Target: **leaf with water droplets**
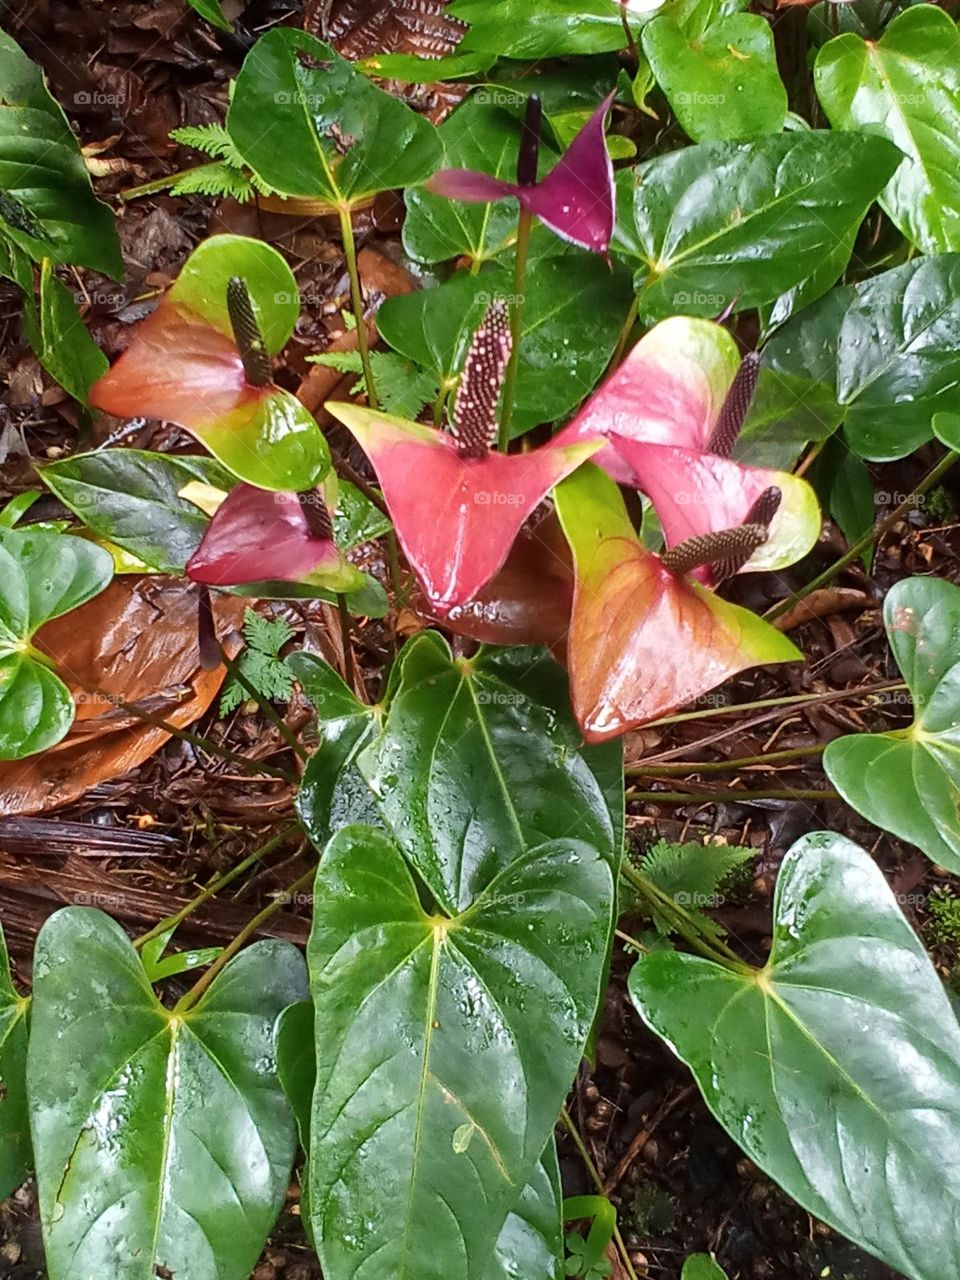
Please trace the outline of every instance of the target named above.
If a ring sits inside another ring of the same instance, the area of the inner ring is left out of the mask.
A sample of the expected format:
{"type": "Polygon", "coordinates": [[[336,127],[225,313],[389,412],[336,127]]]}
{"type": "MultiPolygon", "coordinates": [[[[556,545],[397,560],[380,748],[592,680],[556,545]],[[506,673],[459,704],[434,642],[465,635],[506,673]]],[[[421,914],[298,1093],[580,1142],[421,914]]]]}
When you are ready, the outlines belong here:
{"type": "Polygon", "coordinates": [[[901,581],[890,590],[884,602],[884,620],[888,641],[913,698],[915,718],[910,728],[877,734],[860,733],[839,738],[827,746],[823,763],[828,776],[847,802],[874,824],[916,845],[938,864],[960,872],[960,815],[957,808],[960,791],[960,588],[943,580],[917,577],[901,581]]]}
{"type": "Polygon", "coordinates": [[[199,1002],[179,1016],[158,1002],[138,956],[122,928],[99,911],[72,906],[49,918],[37,940],[27,1084],[48,1275],[54,1280],[98,1275],[116,1280],[151,1280],[163,1271],[197,1280],[247,1280],[284,1199],[295,1149],[294,1119],[274,1073],[273,1025],[281,1011],[307,994],[302,956],[292,945],[270,939],[243,950],[223,971],[199,1002]]]}
{"type": "Polygon", "coordinates": [[[0,1199],[4,1198],[21,1185],[30,1171],[32,1159],[25,1087],[27,1040],[27,1014],[29,1000],[21,996],[13,985],[4,935],[0,927],[0,1199]]]}
{"type": "Polygon", "coordinates": [[[554,840],[519,856],[459,911],[427,913],[405,857],[388,837],[370,827],[341,829],[326,848],[317,875],[308,962],[316,1015],[317,1083],[313,1100],[309,1178],[313,1226],[327,1280],[342,1280],[374,1269],[397,1280],[450,1280],[450,1276],[489,1276],[498,1240],[523,1188],[533,1177],[582,1052],[603,980],[613,901],[612,867],[597,851],[576,840],[554,840]]]}
{"type": "Polygon", "coordinates": [[[756,1163],[807,1210],[914,1280],[939,1280],[960,1273],[960,1030],[939,977],[872,858],[851,842],[832,833],[814,833],[795,844],[784,860],[777,886],[773,950],[763,971],[735,972],[694,955],[655,951],[638,961],[629,978],[630,994],[643,1019],[688,1063],[713,1114],[756,1163]]]}

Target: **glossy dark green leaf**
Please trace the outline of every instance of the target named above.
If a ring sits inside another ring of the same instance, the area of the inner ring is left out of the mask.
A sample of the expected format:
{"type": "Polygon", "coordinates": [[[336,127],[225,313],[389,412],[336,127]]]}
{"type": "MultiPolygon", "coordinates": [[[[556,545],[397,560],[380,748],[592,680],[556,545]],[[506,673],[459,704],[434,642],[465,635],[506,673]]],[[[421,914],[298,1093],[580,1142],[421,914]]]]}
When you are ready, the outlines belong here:
{"type": "Polygon", "coordinates": [[[219,29],[230,32],[231,26],[223,11],[220,0],[187,0],[191,7],[203,18],[219,29]]]}
{"type": "MultiPolygon", "coordinates": [[[[555,1145],[552,1138],[514,1210],[508,1216],[498,1239],[493,1262],[483,1280],[557,1280],[561,1250],[560,1181],[555,1145]]],[[[280,1015],[275,1034],[278,1075],[296,1116],[301,1145],[308,1151],[310,1146],[310,1120],[316,1077],[316,1056],[314,1046],[314,1011],[312,1002],[306,1001],[289,1007],[280,1015]]],[[[306,1164],[301,1171],[301,1218],[312,1240],[308,1168],[306,1164]]]]}
{"type": "Polygon", "coordinates": [[[880,203],[903,234],[927,254],[960,249],[960,38],[955,19],[933,5],[921,4],[901,12],[877,41],[849,33],[829,42],[818,53],[815,70],[816,92],[833,127],[840,129],[858,129],[880,132],[899,147],[906,158],[880,196],[880,203]]]}
{"type": "Polygon", "coordinates": [[[46,369],[68,393],[85,405],[90,387],[108,369],[108,361],[93,341],[78,311],[75,299],[66,286],[53,274],[50,258],[43,261],[40,279],[40,324],[42,345],[37,354],[46,369]]]}
{"type": "Polygon", "coordinates": [[[902,155],[886,138],[808,131],[767,137],[745,143],[704,143],[649,160],[621,181],[620,218],[613,251],[639,265],[636,278],[642,318],[656,320],[678,312],[709,317],[732,305],[739,311],[769,303],[810,276],[811,266],[836,249],[837,242],[853,235],[878,191],[888,182],[902,155]]]}
{"type": "Polygon", "coordinates": [[[533,7],[525,0],[499,0],[494,7],[486,0],[454,0],[449,13],[470,23],[470,29],[459,46],[462,51],[494,51],[498,56],[528,60],[572,54],[591,54],[623,49],[626,42],[618,0],[541,0],[533,7]]]}
{"type": "Polygon", "coordinates": [[[779,74],[771,27],[766,19],[756,14],[735,14],[710,25],[704,33],[690,33],[668,12],[645,25],[641,43],[654,75],[684,131],[696,142],[745,139],[782,130],[787,110],[787,93],[779,74]]]}
{"type": "Polygon", "coordinates": [[[24,1182],[30,1172],[32,1160],[26,1092],[27,1019],[30,1000],[19,993],[13,985],[4,935],[0,927],[0,1199],[6,1198],[24,1182]]]}
{"type": "Polygon", "coordinates": [[[341,550],[348,550],[358,545],[381,537],[392,528],[392,523],[355,485],[341,479],[338,483],[337,507],[334,517],[334,538],[341,550]]]}
{"type": "Polygon", "coordinates": [[[517,857],[459,915],[427,914],[401,852],[386,836],[368,827],[347,827],[330,841],[318,870],[308,961],[316,1014],[317,1080],[311,1123],[310,1184],[314,1227],[327,1280],[337,1280],[375,1270],[398,1280],[448,1280],[451,1276],[487,1274],[498,1238],[520,1191],[534,1174],[583,1048],[600,991],[612,910],[612,873],[606,859],[578,841],[557,840],[517,857]]]}
{"type": "MultiPolygon", "coordinates": [[[[531,266],[526,280],[520,365],[513,421],[514,435],[562,417],[580,404],[597,384],[610,361],[631,302],[630,281],[622,268],[611,271],[601,259],[581,253],[538,258],[531,266]]],[[[443,285],[393,298],[384,303],[377,319],[382,336],[392,347],[434,373],[443,391],[449,394],[456,385],[469,343],[493,297],[511,298],[514,287],[512,274],[498,268],[476,276],[462,271],[443,285]]]]}
{"type": "Polygon", "coordinates": [[[379,799],[384,814],[411,861],[447,911],[462,910],[523,852],[552,839],[584,840],[613,862],[620,857],[619,800],[613,816],[606,800],[620,759],[618,745],[584,755],[578,749],[582,739],[564,700],[567,684],[560,668],[537,650],[483,650],[474,658],[453,660],[446,646],[419,638],[410,642],[382,737],[360,757],[360,766],[379,799]],[[554,691],[547,701],[543,687],[549,683],[554,691]]]}
{"type": "Polygon", "coordinates": [[[133,554],[160,573],[182,574],[186,563],[197,548],[210,519],[194,504],[178,494],[192,481],[229,491],[235,479],[214,460],[203,456],[182,457],[123,448],[76,455],[42,468],[43,481],[91,530],[133,554]]]}
{"type": "Polygon", "coordinates": [[[741,974],[688,954],[664,950],[641,958],[630,975],[629,991],[644,1020],[688,1063],[712,1112],[749,1156],[805,1208],[913,1280],[942,1280],[960,1269],[960,1167],[953,1155],[960,1142],[960,1029],[936,972],[872,858],[843,837],[819,832],[800,840],[785,857],[777,885],[773,950],[764,970],[741,974]]]}
{"type": "MultiPolygon", "coordinates": [[[[793,389],[801,421],[809,404],[816,405],[825,422],[843,423],[848,443],[862,458],[881,461],[902,458],[931,438],[931,419],[936,412],[955,410],[957,381],[960,377],[960,255],[951,253],[928,258],[920,257],[850,288],[837,289],[808,310],[797,315],[766,345],[763,362],[772,377],[768,385],[790,397],[793,389]]],[[[788,404],[786,418],[794,418],[788,404]]]]}
{"type": "Polygon", "coordinates": [[[872,823],[919,847],[938,864],[960,872],[960,816],[956,802],[960,785],[960,587],[935,578],[912,578],[899,581],[884,600],[884,621],[890,646],[913,698],[915,717],[912,727],[883,734],[857,734],[837,739],[828,745],[823,762],[827,774],[844,799],[872,823]]]}
{"type": "Polygon", "coordinates": [[[286,663],[316,712],[321,741],[305,768],[297,800],[297,808],[306,830],[316,847],[321,851],[333,833],[349,823],[361,821],[375,824],[379,821],[374,796],[356,764],[357,756],[375,737],[379,729],[382,709],[362,703],[327,662],[313,654],[298,651],[287,658],[286,663]]]}
{"type": "MultiPolygon", "coordinates": [[[[872,479],[865,463],[856,455],[851,452],[842,438],[834,437],[827,442],[815,465],[814,483],[822,504],[836,522],[850,547],[873,528],[877,515],[877,502],[872,479]]],[[[868,571],[873,551],[869,547],[860,558],[868,571]]]]}
{"type": "Polygon", "coordinates": [[[49,94],[39,68],[31,62],[10,36],[0,31],[0,230],[38,262],[47,256],[57,262],[88,266],[116,278],[123,274],[119,242],[112,210],[95,199],[80,148],[60,107],[49,94]]]}
{"type": "Polygon", "coordinates": [[[290,28],[275,28],[261,37],[248,54],[236,82],[227,119],[228,132],[245,162],[276,191],[288,195],[321,198],[346,206],[381,191],[413,185],[425,181],[441,166],[442,146],[433,125],[402,102],[377,88],[355,67],[308,33],[290,28]]]}
{"type": "MultiPolygon", "coordinates": [[[[517,232],[518,202],[511,198],[488,204],[467,204],[415,188],[406,193],[407,216],[403,228],[404,249],[414,258],[423,262],[440,262],[466,255],[476,263],[492,260],[514,244],[517,232]]],[[[523,93],[493,86],[479,89],[451,115],[438,131],[444,150],[443,167],[473,169],[510,181],[515,181],[521,129],[521,121],[504,108],[524,102],[523,93]]],[[[543,161],[548,160],[545,147],[543,161]]]]}
{"type": "Polygon", "coordinates": [[[113,576],[113,561],[106,551],[82,539],[47,531],[26,529],[0,530],[0,759],[17,759],[49,748],[65,735],[74,718],[74,704],[68,689],[53,668],[53,662],[30,644],[33,636],[44,623],[67,612],[95,596],[107,586],[113,576]]]}
{"type": "Polygon", "coordinates": [[[165,1271],[194,1280],[246,1280],[282,1205],[295,1149],[295,1123],[274,1071],[273,1026],[281,1010],[306,996],[303,958],[292,945],[269,939],[239,953],[193,1009],[179,1015],[161,1006],[124,931],[100,911],[69,907],[51,916],[38,937],[34,968],[34,1003],[28,1059],[28,1092],[49,1280],[94,1276],[128,1280],[152,1280],[165,1271]]]}

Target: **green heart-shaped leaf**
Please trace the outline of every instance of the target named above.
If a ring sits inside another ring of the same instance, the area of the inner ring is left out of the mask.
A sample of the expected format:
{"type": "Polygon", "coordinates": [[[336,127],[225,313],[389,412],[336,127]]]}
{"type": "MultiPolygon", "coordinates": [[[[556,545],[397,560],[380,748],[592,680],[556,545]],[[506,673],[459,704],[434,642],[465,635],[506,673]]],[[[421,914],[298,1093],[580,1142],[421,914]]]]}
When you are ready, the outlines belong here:
{"type": "Polygon", "coordinates": [[[514,859],[461,914],[428,914],[401,852],[385,835],[368,827],[347,827],[328,844],[317,874],[308,962],[316,1014],[317,1082],[313,1100],[309,1178],[314,1230],[327,1280],[341,1280],[373,1267],[398,1280],[448,1280],[452,1275],[488,1274],[498,1238],[522,1188],[534,1175],[589,1031],[602,980],[611,920],[613,887],[610,863],[589,847],[571,839],[554,841],[514,859]]]}
{"type": "Polygon", "coordinates": [[[674,17],[664,13],[645,26],[642,38],[643,48],[653,72],[685,132],[697,142],[748,138],[781,131],[787,112],[787,92],[779,76],[771,26],[765,18],[754,14],[736,14],[719,20],[701,35],[689,34],[674,17]]]}
{"type": "Polygon", "coordinates": [[[919,5],[898,15],[879,39],[865,40],[851,32],[827,43],[818,54],[815,70],[816,91],[831,123],[837,129],[861,129],[883,133],[907,156],[878,199],[899,230],[926,254],[960,249],[960,35],[953,17],[932,5],[919,5]]]}
{"type": "MultiPolygon", "coordinates": [[[[565,416],[585,399],[607,368],[631,303],[630,281],[622,268],[612,272],[599,257],[579,254],[542,258],[531,265],[526,278],[520,361],[513,421],[514,435],[565,416]]],[[[433,372],[444,392],[454,389],[471,339],[493,297],[510,298],[515,287],[510,273],[498,268],[476,276],[463,271],[441,286],[388,299],[377,316],[382,337],[396,350],[433,372]]]]}
{"type": "Polygon", "coordinates": [[[809,423],[813,414],[830,428],[842,423],[848,443],[862,459],[885,461],[902,458],[931,438],[931,419],[936,413],[956,411],[955,390],[960,374],[960,254],[953,253],[919,258],[850,287],[837,288],[813,307],[795,317],[765,346],[764,363],[769,370],[767,385],[789,423],[809,423]]]}
{"type": "Polygon", "coordinates": [[[652,321],[677,313],[711,316],[733,305],[738,311],[764,305],[809,277],[812,263],[835,251],[838,239],[850,243],[872,200],[891,177],[902,156],[884,137],[811,131],[762,138],[748,143],[704,143],[655,158],[621,178],[620,213],[614,252],[641,263],[635,283],[641,291],[641,317],[652,321]]]}
{"type": "Polygon", "coordinates": [[[48,92],[40,69],[30,61],[10,36],[0,30],[0,83],[3,87],[0,105],[0,230],[37,262],[48,257],[57,262],[84,265],[119,279],[123,268],[114,216],[109,208],[95,199],[81,151],[62,110],[48,92]]]}
{"type": "Polygon", "coordinates": [[[618,743],[577,751],[582,741],[566,702],[566,684],[559,666],[530,650],[483,650],[471,660],[453,660],[446,645],[419,638],[410,643],[382,737],[361,755],[359,763],[404,850],[446,911],[462,910],[521,853],[552,839],[570,838],[587,842],[614,863],[620,854],[619,819],[621,800],[608,804],[612,780],[619,775],[621,757],[618,743]]]}
{"type": "Polygon", "coordinates": [[[307,994],[302,956],[291,944],[268,940],[240,952],[192,1009],[179,1015],[158,1003],[138,956],[123,930],[100,911],[68,907],[49,918],[38,938],[34,966],[34,1004],[28,1060],[28,1087],[47,1268],[51,1280],[97,1275],[122,1280],[152,1280],[164,1271],[198,1280],[247,1280],[284,1199],[295,1149],[295,1126],[274,1070],[273,1025],[281,1011],[307,994]]]}
{"type": "Polygon", "coordinates": [[[260,38],[247,56],[237,79],[226,126],[243,160],[276,191],[287,195],[324,198],[345,208],[383,190],[412,186],[428,179],[441,165],[442,147],[433,124],[375,86],[349,62],[308,33],[288,28],[275,28],[260,38]]]}
{"type": "Polygon", "coordinates": [[[5,1198],[25,1181],[33,1165],[26,1094],[27,1017],[30,1000],[21,996],[13,985],[4,935],[0,927],[0,1198],[5,1198]]]}
{"type": "Polygon", "coordinates": [[[182,574],[187,561],[194,553],[210,520],[198,507],[178,494],[193,481],[226,491],[234,485],[233,476],[211,458],[174,456],[124,448],[80,454],[43,467],[43,481],[92,531],[130,552],[159,573],[182,574]]]}
{"type": "Polygon", "coordinates": [[[828,745],[823,760],[825,771],[845,800],[872,823],[918,846],[937,863],[960,872],[960,657],[960,587],[934,578],[911,578],[895,584],[884,601],[884,621],[890,646],[914,700],[915,720],[911,728],[882,734],[857,734],[838,739],[828,745]]]}
{"type": "Polygon", "coordinates": [[[100,593],[113,576],[113,560],[106,551],[80,538],[44,531],[0,529],[0,759],[14,759],[42,751],[62,739],[74,719],[74,703],[66,686],[52,668],[51,660],[29,644],[36,631],[46,622],[71,610],[100,593]]]}
{"type": "Polygon", "coordinates": [[[938,976],[871,857],[843,837],[818,832],[796,843],[783,862],[777,885],[773,950],[763,971],[736,972],[691,955],[662,950],[643,957],[630,973],[629,991],[644,1020],[689,1064],[711,1111],[753,1160],[809,1211],[914,1280],[939,1280],[956,1274],[960,1258],[960,1167],[953,1155],[960,1140],[960,1029],[938,976]]]}

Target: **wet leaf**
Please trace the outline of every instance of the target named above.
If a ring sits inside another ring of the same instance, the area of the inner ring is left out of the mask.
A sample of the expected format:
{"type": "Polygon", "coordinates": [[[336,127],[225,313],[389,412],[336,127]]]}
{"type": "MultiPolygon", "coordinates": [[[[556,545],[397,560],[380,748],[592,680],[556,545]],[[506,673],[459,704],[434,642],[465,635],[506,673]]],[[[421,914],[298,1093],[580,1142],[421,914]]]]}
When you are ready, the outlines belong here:
{"type": "Polygon", "coordinates": [[[48,371],[64,389],[79,402],[86,404],[90,387],[108,368],[107,360],[94,342],[78,312],[74,297],[63,283],[53,275],[51,259],[45,258],[42,265],[40,280],[40,320],[42,347],[37,354],[48,371]]]}
{"type": "MultiPolygon", "coordinates": [[[[848,288],[837,288],[814,307],[795,316],[765,347],[764,363],[786,389],[784,409],[789,414],[789,397],[816,404],[815,414],[827,427],[842,423],[847,444],[863,459],[882,461],[902,458],[931,438],[931,420],[934,414],[955,409],[955,390],[960,371],[960,254],[921,257],[848,288]]],[[[801,412],[800,420],[811,423],[811,415],[801,412]]]]}
{"type": "Polygon", "coordinates": [[[745,139],[781,131],[787,112],[787,94],[779,74],[770,22],[757,14],[737,14],[720,19],[701,34],[689,34],[675,18],[666,13],[645,25],[642,36],[643,48],[656,79],[685,132],[696,142],[745,139]]]}
{"type": "Polygon", "coordinates": [[[827,746],[823,763],[828,776],[847,802],[872,823],[919,847],[938,864],[960,872],[960,816],[957,809],[960,763],[960,587],[934,578],[910,578],[896,583],[884,600],[884,620],[888,641],[913,698],[915,717],[912,727],[883,734],[859,734],[839,738],[827,746]]]}
{"type": "Polygon", "coordinates": [[[676,313],[710,316],[732,306],[738,311],[768,304],[810,275],[810,264],[835,250],[838,239],[851,238],[871,203],[897,167],[902,154],[883,137],[808,131],[761,138],[747,143],[704,143],[652,159],[621,179],[619,228],[613,244],[615,253],[639,265],[636,276],[641,316],[651,321],[676,313]]]}
{"type": "Polygon", "coordinates": [[[328,199],[336,205],[348,206],[381,191],[412,186],[426,180],[440,165],[443,149],[433,125],[401,102],[374,86],[361,72],[326,45],[302,31],[278,27],[260,38],[248,55],[238,76],[226,123],[231,136],[245,162],[276,191],[289,195],[328,199]]]}
{"type": "Polygon", "coordinates": [[[466,1268],[484,1275],[518,1191],[533,1175],[586,1041],[601,985],[612,911],[612,870],[598,853],[573,839],[556,840],[515,857],[461,913],[427,915],[400,850],[378,830],[354,826],[343,830],[329,843],[318,870],[308,962],[316,1014],[317,1080],[311,1123],[310,1181],[313,1222],[326,1277],[339,1280],[365,1268],[369,1257],[392,1276],[439,1280],[466,1268]],[[469,1145],[456,1138],[466,1123],[474,1129],[469,1145]],[[344,1163],[343,1151],[361,1153],[344,1163]]]}
{"type": "MultiPolygon", "coordinates": [[[[513,435],[518,435],[539,424],[562,418],[588,395],[608,365],[630,305],[630,285],[626,273],[585,254],[543,258],[532,264],[527,275],[521,342],[521,358],[513,420],[513,435]]],[[[515,286],[511,274],[499,268],[475,276],[462,271],[437,288],[421,290],[386,301],[377,317],[379,330],[387,343],[435,375],[442,389],[448,392],[456,385],[471,338],[493,297],[511,298],[515,286]]]]}
{"type": "Polygon", "coordinates": [[[225,16],[219,0],[187,0],[192,8],[203,18],[219,29],[226,31],[231,31],[231,25],[225,16]]]}
{"type": "Polygon", "coordinates": [[[827,43],[818,54],[814,73],[817,94],[834,128],[879,132],[894,142],[907,157],[879,196],[879,202],[902,233],[924,252],[933,254],[960,249],[960,53],[960,39],[955,20],[937,7],[924,5],[902,12],[886,29],[879,40],[867,41],[851,32],[827,43]]]}
{"type": "Polygon", "coordinates": [[[16,759],[47,749],[64,737],[73,720],[74,708],[69,691],[49,660],[30,643],[42,624],[69,612],[103,591],[113,575],[113,561],[105,551],[79,538],[48,532],[24,530],[0,530],[0,759],[16,759]]]}
{"type": "Polygon", "coordinates": [[[680,1280],[727,1280],[727,1274],[716,1262],[712,1256],[707,1254],[694,1254],[685,1260],[681,1274],[680,1280]]]}
{"type": "Polygon", "coordinates": [[[608,0],[540,0],[534,9],[524,0],[501,0],[493,10],[487,0],[455,0],[449,9],[451,14],[471,25],[460,46],[461,51],[496,51],[498,55],[515,59],[532,60],[569,54],[592,54],[624,49],[626,42],[619,3],[608,0]]]}
{"type": "Polygon", "coordinates": [[[644,1019],[689,1064],[711,1111],[751,1159],[807,1210],[914,1280],[941,1280],[960,1266],[956,1208],[960,1179],[952,1152],[960,1135],[960,1029],[938,976],[872,858],[842,836],[815,832],[794,845],[784,861],[777,884],[773,951],[764,970],[741,974],[692,955],[663,950],[641,958],[629,976],[630,995],[644,1019]]]}
{"type": "Polygon", "coordinates": [[[0,31],[0,83],[3,87],[0,114],[0,228],[3,234],[38,262],[44,258],[91,267],[117,279],[123,269],[113,212],[95,199],[80,148],[63,112],[48,91],[41,72],[8,34],[0,31]]]}
{"type": "Polygon", "coordinates": [[[295,1149],[294,1120],[275,1074],[272,1026],[282,1010],[306,995],[303,959],[291,944],[267,940],[244,950],[229,964],[194,1008],[179,1016],[159,1004],[137,954],[122,929],[101,912],[68,907],[47,920],[36,945],[28,1086],[47,1267],[52,1280],[83,1274],[111,1275],[123,1280],[153,1276],[158,1268],[207,1280],[246,1280],[283,1203],[295,1149]]]}
{"type": "Polygon", "coordinates": [[[32,1167],[32,1157],[25,1083],[26,1072],[28,999],[20,995],[13,985],[4,935],[0,927],[0,1198],[6,1198],[25,1181],[32,1167]]]}
{"type": "Polygon", "coordinates": [[[615,483],[597,467],[589,463],[555,489],[558,514],[574,555],[576,580],[567,658],[574,712],[588,742],[603,742],[673,711],[750,666],[795,660],[803,656],[784,636],[750,612],[720,599],[691,578],[672,573],[636,536],[615,483]]]}
{"type": "Polygon", "coordinates": [[[568,838],[587,842],[614,863],[620,857],[621,797],[615,793],[620,774],[619,745],[580,752],[580,735],[568,711],[566,685],[556,664],[534,650],[482,650],[474,660],[453,660],[446,646],[429,633],[410,642],[382,737],[360,757],[360,764],[398,841],[446,911],[462,910],[522,853],[550,840],[568,838]]]}
{"type": "Polygon", "coordinates": [[[76,455],[43,467],[42,476],[48,487],[93,531],[138,557],[145,564],[161,573],[181,574],[189,557],[195,552],[210,519],[193,503],[179,495],[191,481],[226,490],[233,485],[233,477],[211,458],[176,456],[123,448],[76,455]]]}

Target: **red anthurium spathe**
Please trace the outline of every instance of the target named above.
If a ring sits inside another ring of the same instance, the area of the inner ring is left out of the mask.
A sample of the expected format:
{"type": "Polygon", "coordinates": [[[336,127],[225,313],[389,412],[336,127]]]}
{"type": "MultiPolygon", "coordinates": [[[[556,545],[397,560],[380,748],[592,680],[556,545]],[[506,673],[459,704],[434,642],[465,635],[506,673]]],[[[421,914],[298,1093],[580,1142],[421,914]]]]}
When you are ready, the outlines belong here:
{"type": "Polygon", "coordinates": [[[598,743],[670,713],[743,670],[756,665],[795,660],[803,656],[784,635],[748,611],[718,598],[689,574],[669,567],[660,557],[647,550],[637,538],[616,485],[599,467],[588,464],[556,488],[557,511],[573,552],[576,576],[567,657],[574,711],[587,741],[598,743]]]}
{"type": "Polygon", "coordinates": [[[613,168],[605,141],[605,120],[615,96],[614,91],[604,101],[572,142],[561,159],[541,182],[527,181],[522,173],[515,184],[478,171],[451,169],[439,171],[426,185],[433,192],[459,201],[487,203],[514,196],[522,207],[562,238],[596,253],[607,254],[615,225],[615,188],[613,168]]]}
{"type": "Polygon", "coordinates": [[[277,490],[306,490],[318,482],[329,468],[329,451],[314,418],[292,394],[273,384],[270,358],[288,342],[300,308],[295,279],[283,258],[271,246],[241,237],[223,235],[208,239],[195,250],[155,312],[138,327],[129,348],[90,391],[91,405],[120,417],[148,416],[172,421],[188,430],[242,481],[277,490]]]}
{"type": "MultiPolygon", "coordinates": [[[[741,363],[734,339],[722,326],[702,319],[675,317],[659,323],[640,340],[620,366],[556,438],[564,443],[602,438],[606,446],[595,459],[617,482],[638,488],[650,498],[659,517],[669,547],[692,537],[741,524],[760,493],[773,486],[781,490],[781,505],[771,525],[769,538],[743,568],[753,570],[782,568],[797,561],[815,545],[822,524],[815,494],[809,484],[791,474],[742,464],[729,458],[748,410],[759,366],[753,355],[741,363]]],[[[708,582],[708,570],[698,575],[708,582]]]]}
{"type": "Polygon", "coordinates": [[[325,408],[349,429],[366,452],[376,472],[402,547],[421,581],[432,608],[441,616],[471,600],[502,566],[523,523],[553,487],[598,449],[598,442],[564,446],[553,443],[527,453],[505,454],[490,450],[480,457],[466,456],[453,436],[433,428],[346,403],[328,403],[325,408]]]}
{"type": "Polygon", "coordinates": [[[309,495],[309,500],[317,503],[313,529],[300,497],[294,493],[269,491],[240,483],[226,496],[214,514],[198,548],[186,566],[186,575],[193,581],[218,588],[267,581],[309,582],[335,592],[350,592],[364,584],[363,575],[345,560],[333,541],[330,517],[318,491],[309,495]]]}

